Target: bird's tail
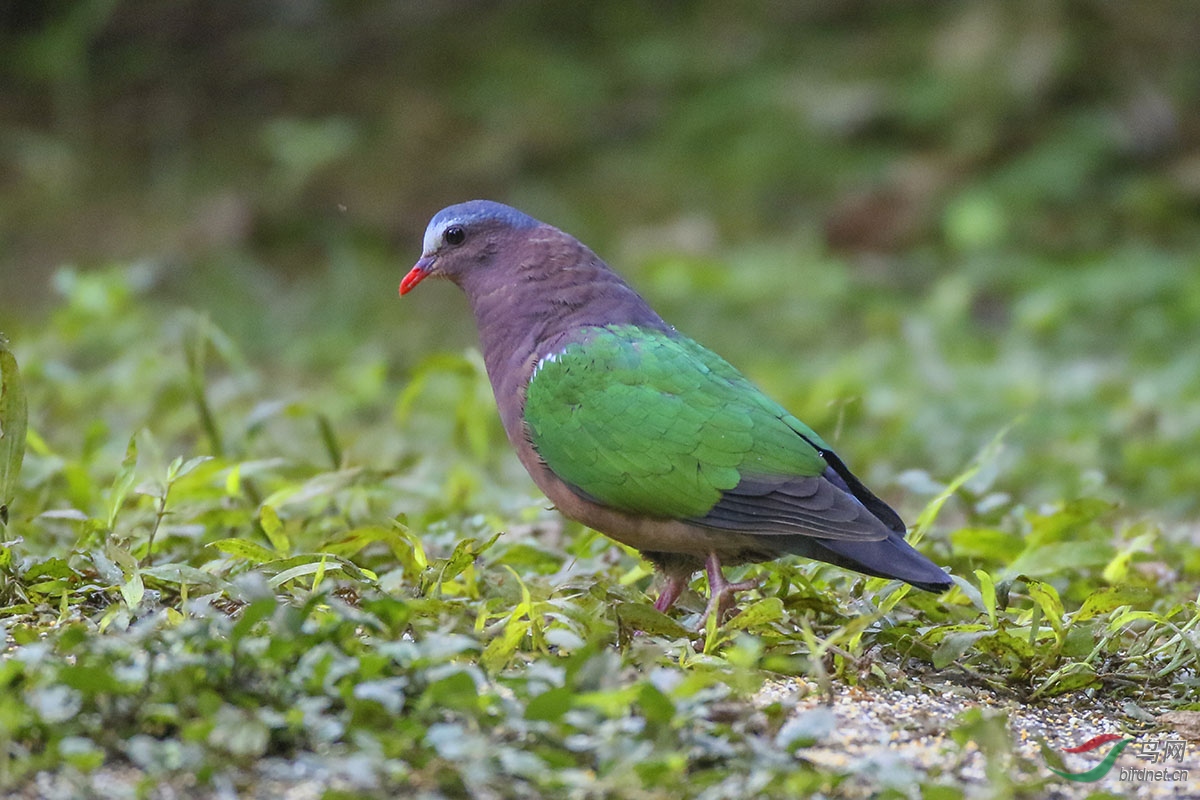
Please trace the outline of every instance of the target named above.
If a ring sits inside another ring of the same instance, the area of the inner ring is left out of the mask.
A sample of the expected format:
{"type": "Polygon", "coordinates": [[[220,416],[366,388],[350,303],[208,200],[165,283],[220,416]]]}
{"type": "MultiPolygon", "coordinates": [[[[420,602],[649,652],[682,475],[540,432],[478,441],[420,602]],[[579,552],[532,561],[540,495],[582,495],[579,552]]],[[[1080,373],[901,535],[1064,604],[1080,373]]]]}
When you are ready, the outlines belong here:
{"type": "Polygon", "coordinates": [[[821,539],[801,535],[781,537],[776,543],[785,551],[877,577],[899,579],[923,590],[939,593],[954,585],[949,575],[907,543],[901,535],[894,532],[884,539],[876,541],[860,541],[821,539]]]}

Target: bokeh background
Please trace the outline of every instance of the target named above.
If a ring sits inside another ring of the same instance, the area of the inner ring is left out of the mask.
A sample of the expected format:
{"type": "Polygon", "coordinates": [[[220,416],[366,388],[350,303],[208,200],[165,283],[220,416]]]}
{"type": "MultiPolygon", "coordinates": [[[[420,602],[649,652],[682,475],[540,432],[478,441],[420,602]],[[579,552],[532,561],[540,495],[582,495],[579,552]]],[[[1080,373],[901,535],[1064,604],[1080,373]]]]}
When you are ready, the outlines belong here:
{"type": "MultiPolygon", "coordinates": [[[[1013,425],[983,489],[1031,502],[1092,493],[1182,521],[1197,509],[1200,480],[1200,249],[1200,6],[1185,0],[1130,3],[1071,0],[940,2],[399,2],[81,0],[0,5],[0,324],[18,351],[47,326],[74,320],[79,340],[124,308],[196,309],[275,384],[336,393],[342,364],[376,364],[384,376],[353,412],[381,415],[426,355],[470,347],[475,337],[465,306],[450,286],[428,284],[400,302],[395,286],[418,254],[426,220],[443,205],[479,196],[506,201],[577,235],[627,276],[668,319],[735,362],[833,440],[892,496],[958,472],[998,431],[1013,425]],[[88,318],[86,281],[99,274],[108,312],[88,318]]],[[[366,432],[349,444],[363,461],[385,457],[366,432]]],[[[34,425],[53,438],[54,409],[34,409],[34,425]]],[[[75,367],[98,370],[114,354],[100,348],[75,367]]]]}

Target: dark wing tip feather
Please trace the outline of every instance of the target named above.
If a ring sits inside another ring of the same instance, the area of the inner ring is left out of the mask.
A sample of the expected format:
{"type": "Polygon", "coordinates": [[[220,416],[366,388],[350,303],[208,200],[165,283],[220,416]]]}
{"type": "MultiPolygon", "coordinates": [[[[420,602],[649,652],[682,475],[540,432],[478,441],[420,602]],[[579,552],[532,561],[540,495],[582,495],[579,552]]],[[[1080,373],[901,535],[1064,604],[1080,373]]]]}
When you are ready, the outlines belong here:
{"type": "Polygon", "coordinates": [[[820,453],[829,466],[824,474],[825,478],[851,494],[890,530],[902,536],[906,533],[905,523],[893,509],[875,495],[857,478],[833,451],[821,448],[820,453]]]}
{"type": "Polygon", "coordinates": [[[704,517],[691,521],[707,527],[757,535],[765,548],[781,553],[792,553],[878,577],[900,579],[920,589],[940,593],[954,584],[948,574],[904,541],[905,526],[896,513],[866,489],[834,455],[823,452],[830,466],[822,475],[799,478],[747,477],[725,494],[704,517]]]}
{"type": "Polygon", "coordinates": [[[789,537],[783,548],[787,551],[877,577],[902,580],[922,590],[940,593],[954,585],[950,575],[913,548],[899,534],[893,534],[878,542],[864,542],[819,540],[808,537],[789,537]]]}
{"type": "Polygon", "coordinates": [[[864,504],[836,483],[822,476],[779,478],[746,476],[732,489],[725,492],[715,505],[703,516],[690,520],[696,524],[725,530],[768,535],[806,535],[818,538],[857,541],[878,541],[887,537],[890,531],[864,504]]]}

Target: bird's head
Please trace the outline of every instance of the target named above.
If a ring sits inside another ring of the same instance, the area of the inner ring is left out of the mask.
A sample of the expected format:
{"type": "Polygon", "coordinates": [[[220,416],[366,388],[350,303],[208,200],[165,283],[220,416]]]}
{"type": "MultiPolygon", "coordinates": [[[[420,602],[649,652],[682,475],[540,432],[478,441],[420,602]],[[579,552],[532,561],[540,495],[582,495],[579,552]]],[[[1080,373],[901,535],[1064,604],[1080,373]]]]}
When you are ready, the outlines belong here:
{"type": "Polygon", "coordinates": [[[426,277],[441,277],[460,283],[468,272],[487,268],[498,251],[503,238],[512,232],[540,227],[542,223],[515,209],[500,203],[484,200],[474,200],[448,207],[437,213],[428,224],[424,235],[422,256],[401,281],[399,295],[405,295],[426,277]]]}

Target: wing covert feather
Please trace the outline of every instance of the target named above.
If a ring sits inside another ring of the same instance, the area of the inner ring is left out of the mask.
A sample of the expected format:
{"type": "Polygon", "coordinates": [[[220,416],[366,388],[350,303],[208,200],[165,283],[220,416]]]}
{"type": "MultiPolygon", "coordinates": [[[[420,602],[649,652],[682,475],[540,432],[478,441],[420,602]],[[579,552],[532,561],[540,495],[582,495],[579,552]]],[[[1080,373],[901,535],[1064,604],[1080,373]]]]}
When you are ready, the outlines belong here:
{"type": "Polygon", "coordinates": [[[834,539],[877,540],[887,536],[887,528],[852,495],[823,477],[829,466],[824,454],[828,449],[819,436],[767,396],[727,362],[686,337],[628,326],[608,326],[582,330],[577,340],[540,360],[527,387],[524,414],[532,445],[549,468],[583,497],[629,513],[688,520],[703,526],[745,533],[807,535],[834,539]]]}

